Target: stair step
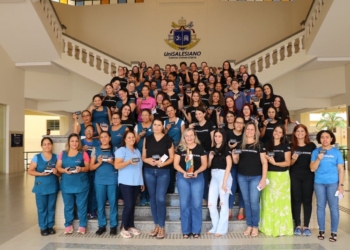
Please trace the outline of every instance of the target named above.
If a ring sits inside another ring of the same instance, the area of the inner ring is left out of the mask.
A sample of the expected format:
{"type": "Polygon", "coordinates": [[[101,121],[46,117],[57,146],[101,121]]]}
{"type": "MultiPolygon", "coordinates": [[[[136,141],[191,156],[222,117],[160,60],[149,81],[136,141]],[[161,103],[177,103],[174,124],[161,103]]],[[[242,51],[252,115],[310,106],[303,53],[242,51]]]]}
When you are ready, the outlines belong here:
{"type": "MultiPolygon", "coordinates": [[[[146,233],[152,231],[154,228],[154,223],[152,217],[147,216],[137,217],[135,215],[135,228],[139,229],[142,232],[146,233]]],[[[166,233],[177,233],[181,232],[181,223],[179,218],[174,218],[171,216],[167,216],[165,225],[165,229],[166,233]]],[[[246,221],[244,220],[239,221],[233,217],[235,219],[230,219],[228,225],[228,232],[237,231],[244,231],[246,228],[246,221]]],[[[211,221],[209,217],[203,217],[202,228],[202,233],[205,233],[210,230],[212,226],[211,221]]],[[[87,231],[91,232],[91,231],[95,232],[98,228],[98,223],[97,219],[88,220],[87,227],[87,231]]],[[[77,230],[79,226],[79,221],[74,219],[73,225],[75,230],[77,230]]],[[[121,222],[119,219],[118,224],[118,233],[120,229],[121,222]]],[[[107,221],[107,230],[109,230],[109,221],[107,221]]]]}
{"type": "MultiPolygon", "coordinates": [[[[135,217],[140,217],[147,216],[151,217],[152,215],[150,206],[136,206],[135,211],[135,217]]],[[[167,206],[166,209],[166,214],[167,216],[171,216],[173,218],[180,218],[180,207],[178,206],[167,206]]],[[[209,216],[209,211],[208,207],[203,206],[202,213],[203,218],[209,216]]],[[[232,210],[232,213],[233,217],[237,217],[239,209],[238,206],[234,206],[232,210]]],[[[105,207],[106,215],[107,219],[109,219],[110,213],[110,208],[111,207],[107,206],[105,207]]],[[[123,206],[118,206],[118,215],[121,215],[123,210],[123,206]]]]}

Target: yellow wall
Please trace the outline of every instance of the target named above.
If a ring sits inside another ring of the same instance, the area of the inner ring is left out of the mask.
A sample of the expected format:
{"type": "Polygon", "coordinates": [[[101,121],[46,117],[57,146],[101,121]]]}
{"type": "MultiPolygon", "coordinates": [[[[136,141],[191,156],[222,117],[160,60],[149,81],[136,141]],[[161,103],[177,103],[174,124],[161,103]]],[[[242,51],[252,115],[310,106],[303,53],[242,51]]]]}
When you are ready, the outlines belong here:
{"type": "Polygon", "coordinates": [[[61,21],[67,28],[66,33],[86,43],[110,54],[126,62],[146,60],[149,64],[158,63],[162,65],[173,62],[178,63],[183,60],[169,59],[164,56],[164,52],[176,51],[164,42],[170,32],[172,22],[177,23],[181,17],[194,24],[193,28],[201,41],[190,51],[201,51],[202,55],[196,59],[186,59],[187,62],[196,61],[196,62],[207,61],[212,65],[219,65],[226,59],[239,61],[284,38],[301,29],[300,22],[304,20],[311,4],[312,0],[296,0],[292,2],[235,2],[212,0],[171,1],[167,0],[149,0],[142,4],[126,4],[87,6],[77,7],[57,3],[53,3],[61,21]]]}
{"type": "Polygon", "coordinates": [[[6,105],[9,113],[6,129],[7,140],[6,150],[5,154],[8,156],[5,165],[0,166],[0,173],[13,173],[23,171],[23,148],[11,148],[9,138],[11,133],[24,133],[24,71],[16,67],[0,44],[0,74],[1,78],[0,85],[0,103],[6,105]]]}

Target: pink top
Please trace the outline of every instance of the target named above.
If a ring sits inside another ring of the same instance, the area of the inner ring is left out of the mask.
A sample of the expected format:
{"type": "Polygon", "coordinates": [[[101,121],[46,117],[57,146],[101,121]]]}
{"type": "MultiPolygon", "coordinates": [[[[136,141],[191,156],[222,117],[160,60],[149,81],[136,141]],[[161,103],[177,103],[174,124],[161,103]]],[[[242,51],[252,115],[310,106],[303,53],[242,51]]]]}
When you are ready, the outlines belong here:
{"type": "Polygon", "coordinates": [[[152,97],[147,97],[147,99],[146,100],[142,100],[142,98],[138,98],[137,101],[136,105],[140,105],[139,104],[141,101],[140,111],[138,115],[138,122],[140,122],[142,121],[141,116],[141,110],[145,109],[149,109],[151,111],[155,106],[156,108],[156,100],[152,97]]]}
{"type": "MultiPolygon", "coordinates": [[[[88,156],[87,152],[84,151],[83,156],[84,163],[85,162],[89,162],[90,161],[89,154],[88,156]]],[[[62,160],[62,158],[63,152],[61,152],[58,157],[58,160],[62,160]]]]}

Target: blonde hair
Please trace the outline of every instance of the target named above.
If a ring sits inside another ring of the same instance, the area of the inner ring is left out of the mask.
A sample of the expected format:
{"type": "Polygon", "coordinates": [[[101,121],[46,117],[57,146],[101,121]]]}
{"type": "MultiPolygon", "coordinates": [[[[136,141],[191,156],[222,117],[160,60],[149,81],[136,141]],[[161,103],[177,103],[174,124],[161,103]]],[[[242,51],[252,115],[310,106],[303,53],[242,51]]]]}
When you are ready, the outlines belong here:
{"type": "Polygon", "coordinates": [[[80,151],[82,151],[82,145],[80,137],[78,134],[73,133],[71,134],[70,134],[66,143],[65,147],[65,151],[69,152],[68,151],[70,150],[70,146],[69,143],[71,138],[73,137],[77,137],[78,141],[78,146],[77,150],[80,151]]]}
{"type": "Polygon", "coordinates": [[[179,145],[178,145],[180,150],[183,151],[187,151],[188,147],[186,142],[185,139],[185,134],[186,136],[187,132],[192,131],[194,134],[195,139],[195,143],[200,145],[200,142],[194,129],[190,128],[186,128],[183,133],[182,132],[181,139],[179,145]]]}
{"type": "MultiPolygon", "coordinates": [[[[249,125],[253,125],[255,130],[255,132],[254,137],[255,141],[252,146],[254,149],[257,145],[260,151],[259,136],[260,134],[258,129],[255,123],[253,122],[248,122],[245,127],[245,131],[249,125]]],[[[247,142],[246,132],[246,130],[243,134],[242,141],[241,149],[245,149],[246,145],[247,145],[246,140],[247,142]]]]}

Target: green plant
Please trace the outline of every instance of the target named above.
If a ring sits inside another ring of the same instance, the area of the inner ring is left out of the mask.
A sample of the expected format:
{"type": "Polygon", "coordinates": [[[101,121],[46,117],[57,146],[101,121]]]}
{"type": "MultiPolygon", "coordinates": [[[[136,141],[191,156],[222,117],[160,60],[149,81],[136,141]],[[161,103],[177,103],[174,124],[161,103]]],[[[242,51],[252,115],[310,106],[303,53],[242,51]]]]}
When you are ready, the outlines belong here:
{"type": "Polygon", "coordinates": [[[342,117],[338,116],[341,113],[337,112],[330,112],[328,113],[322,113],[322,115],[321,119],[317,122],[316,127],[320,130],[324,129],[325,128],[334,132],[336,132],[336,128],[339,127],[344,128],[346,127],[346,123],[344,119],[342,117]]]}

